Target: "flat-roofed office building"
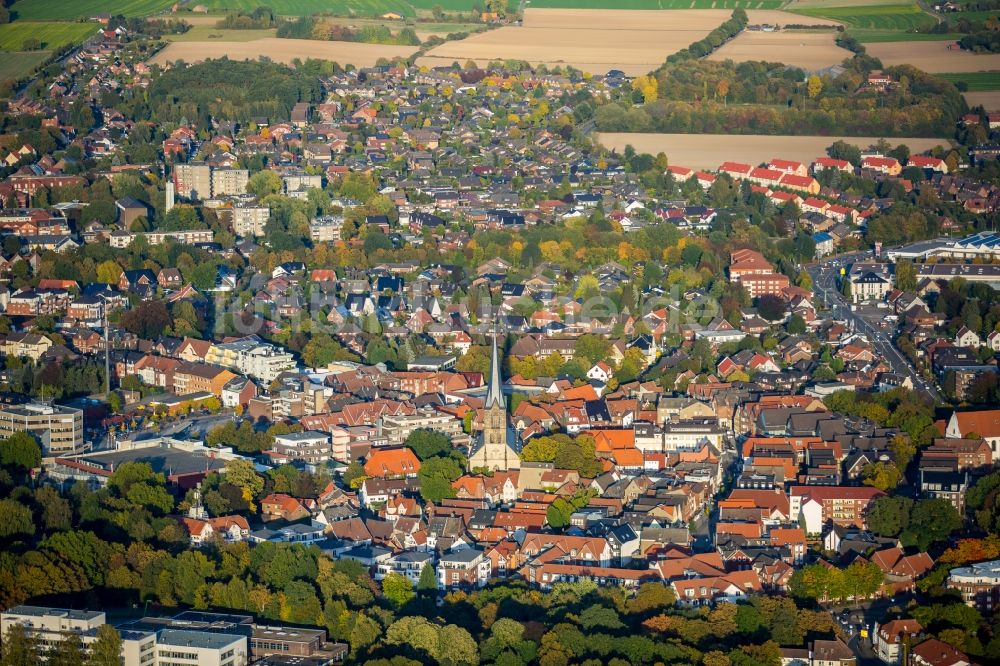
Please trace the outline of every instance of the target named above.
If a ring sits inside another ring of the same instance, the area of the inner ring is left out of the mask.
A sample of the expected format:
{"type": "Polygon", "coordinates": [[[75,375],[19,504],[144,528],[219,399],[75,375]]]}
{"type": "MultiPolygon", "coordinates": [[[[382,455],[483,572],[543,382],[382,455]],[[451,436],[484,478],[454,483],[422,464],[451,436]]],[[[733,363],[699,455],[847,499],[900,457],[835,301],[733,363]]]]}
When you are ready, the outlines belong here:
{"type": "Polygon", "coordinates": [[[63,406],[38,403],[28,403],[17,405],[9,405],[0,409],[0,438],[7,438],[17,432],[26,432],[40,441],[44,456],[54,456],[78,453],[83,451],[83,410],[63,406]]]}

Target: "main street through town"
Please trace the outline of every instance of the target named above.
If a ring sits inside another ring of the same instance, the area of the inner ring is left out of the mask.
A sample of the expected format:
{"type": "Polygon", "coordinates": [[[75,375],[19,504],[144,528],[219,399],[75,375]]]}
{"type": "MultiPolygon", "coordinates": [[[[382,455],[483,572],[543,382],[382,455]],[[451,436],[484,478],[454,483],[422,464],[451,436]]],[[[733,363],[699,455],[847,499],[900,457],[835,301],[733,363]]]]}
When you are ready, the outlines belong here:
{"type": "Polygon", "coordinates": [[[914,388],[937,403],[942,399],[934,383],[926,381],[906,357],[897,349],[888,333],[855,312],[839,290],[837,283],[841,268],[848,269],[852,263],[863,259],[867,253],[852,253],[805,266],[812,279],[814,292],[821,297],[822,303],[829,307],[834,318],[847,322],[853,326],[853,330],[869,339],[877,355],[888,363],[894,373],[910,377],[914,388]]]}

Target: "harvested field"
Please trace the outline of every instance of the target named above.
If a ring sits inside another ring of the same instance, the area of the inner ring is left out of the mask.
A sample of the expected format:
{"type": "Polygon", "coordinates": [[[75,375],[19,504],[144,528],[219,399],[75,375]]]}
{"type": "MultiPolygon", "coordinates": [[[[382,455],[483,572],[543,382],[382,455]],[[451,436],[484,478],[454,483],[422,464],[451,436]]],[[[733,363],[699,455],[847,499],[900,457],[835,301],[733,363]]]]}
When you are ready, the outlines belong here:
{"type": "Polygon", "coordinates": [[[738,62],[757,60],[778,61],[801,68],[807,71],[815,71],[837,64],[852,56],[851,52],[837,46],[834,41],[836,35],[832,32],[813,32],[785,31],[769,33],[745,31],[712,53],[707,59],[718,61],[731,60],[738,62]]]}
{"type": "Polygon", "coordinates": [[[208,59],[227,57],[232,60],[255,60],[261,56],[266,56],[277,62],[289,64],[296,58],[303,60],[309,58],[335,61],[342,65],[351,64],[361,67],[374,66],[379,58],[409,57],[418,47],[327,41],[266,38],[239,42],[202,41],[174,42],[155,55],[149,62],[159,64],[180,60],[190,63],[198,62],[208,59]]]}
{"type": "MultiPolygon", "coordinates": [[[[663,151],[671,164],[699,169],[715,169],[726,160],[754,164],[777,158],[795,160],[808,163],[825,154],[826,148],[836,141],[841,140],[866,148],[875,143],[878,138],[807,136],[784,136],[664,134],[600,133],[595,137],[603,146],[622,152],[626,145],[632,145],[637,152],[655,154],[663,151]]],[[[893,145],[905,143],[915,153],[926,151],[938,145],[945,146],[949,144],[946,139],[913,138],[888,138],[893,145]]]]}
{"type": "Polygon", "coordinates": [[[866,48],[869,55],[879,58],[885,66],[909,64],[930,73],[977,72],[981,71],[1000,70],[1000,54],[976,54],[966,51],[946,49],[946,42],[889,42],[868,44],[866,48]]]}
{"type": "MultiPolygon", "coordinates": [[[[471,59],[482,65],[490,61],[512,59],[528,61],[533,64],[570,65],[584,71],[601,74],[610,69],[619,69],[630,75],[645,74],[661,65],[667,56],[680,50],[700,39],[730,18],[732,12],[722,9],[698,9],[667,11],[626,10],[550,9],[528,8],[525,13],[524,26],[509,26],[437,47],[418,60],[418,64],[432,66],[446,65],[471,59]]],[[[751,23],[802,23],[803,17],[775,10],[749,10],[748,16],[751,23]]],[[[809,19],[810,23],[835,25],[833,21],[809,19]]]]}
{"type": "Polygon", "coordinates": [[[436,66],[472,59],[482,65],[490,61],[512,59],[527,61],[532,64],[569,65],[588,72],[602,74],[611,69],[620,69],[629,75],[645,74],[661,65],[666,57],[702,38],[729,18],[730,13],[723,10],[660,11],[570,10],[528,9],[525,14],[524,26],[509,26],[436,47],[417,62],[422,65],[436,66]]]}
{"type": "Polygon", "coordinates": [[[971,107],[981,105],[989,112],[995,112],[1000,111],[1000,91],[989,91],[987,92],[972,92],[964,93],[963,95],[967,103],[971,107]]]}
{"type": "Polygon", "coordinates": [[[801,25],[806,24],[812,26],[825,25],[836,26],[841,24],[838,21],[819,17],[804,17],[800,15],[786,11],[762,9],[747,10],[748,19],[750,24],[769,24],[781,26],[790,25],[801,25]]]}

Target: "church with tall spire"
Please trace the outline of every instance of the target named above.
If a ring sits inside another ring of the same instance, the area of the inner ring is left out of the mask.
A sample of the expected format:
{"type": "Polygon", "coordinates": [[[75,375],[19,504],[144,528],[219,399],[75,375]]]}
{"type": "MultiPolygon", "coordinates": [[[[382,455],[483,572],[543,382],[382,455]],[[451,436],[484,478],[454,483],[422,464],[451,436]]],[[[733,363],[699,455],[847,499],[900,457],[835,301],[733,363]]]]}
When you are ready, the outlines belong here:
{"type": "Polygon", "coordinates": [[[469,469],[481,468],[502,471],[520,468],[519,448],[516,434],[509,423],[505,398],[502,391],[502,387],[498,346],[498,335],[495,330],[493,337],[491,365],[486,397],[483,407],[482,430],[469,457],[469,469]]]}

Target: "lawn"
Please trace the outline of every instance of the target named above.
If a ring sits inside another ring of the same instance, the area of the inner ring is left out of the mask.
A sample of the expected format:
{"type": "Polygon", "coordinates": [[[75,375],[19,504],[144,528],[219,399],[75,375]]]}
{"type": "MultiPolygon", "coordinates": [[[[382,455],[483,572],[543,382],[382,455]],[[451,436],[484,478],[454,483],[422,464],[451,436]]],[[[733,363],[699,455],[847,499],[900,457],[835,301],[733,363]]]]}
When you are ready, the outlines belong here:
{"type": "Polygon", "coordinates": [[[170,8],[176,0],[16,0],[10,9],[18,20],[64,20],[88,18],[96,14],[104,13],[119,14],[132,17],[149,15],[170,8]]]}
{"type": "Polygon", "coordinates": [[[804,15],[839,21],[851,28],[860,30],[905,32],[932,26],[936,23],[935,19],[921,10],[917,4],[895,4],[889,5],[854,6],[844,7],[817,7],[791,8],[790,11],[804,15]]]}
{"type": "Polygon", "coordinates": [[[733,9],[741,7],[747,9],[777,9],[784,4],[783,0],[531,0],[530,7],[541,8],[588,9],[668,9],[672,10],[681,9],[733,9]]]}
{"type": "Polygon", "coordinates": [[[935,74],[935,76],[944,79],[953,83],[960,81],[965,81],[968,85],[968,90],[973,92],[990,91],[1000,90],[1000,72],[970,72],[966,73],[951,73],[935,74]]]}
{"type": "Polygon", "coordinates": [[[97,32],[97,23],[28,22],[24,21],[17,21],[9,24],[0,25],[0,51],[22,51],[25,40],[32,38],[39,39],[42,49],[56,49],[66,45],[79,43],[97,32]]]}
{"type": "Polygon", "coordinates": [[[44,61],[49,57],[50,51],[35,51],[33,52],[4,52],[0,58],[0,81],[19,80],[29,75],[44,61]]]}

